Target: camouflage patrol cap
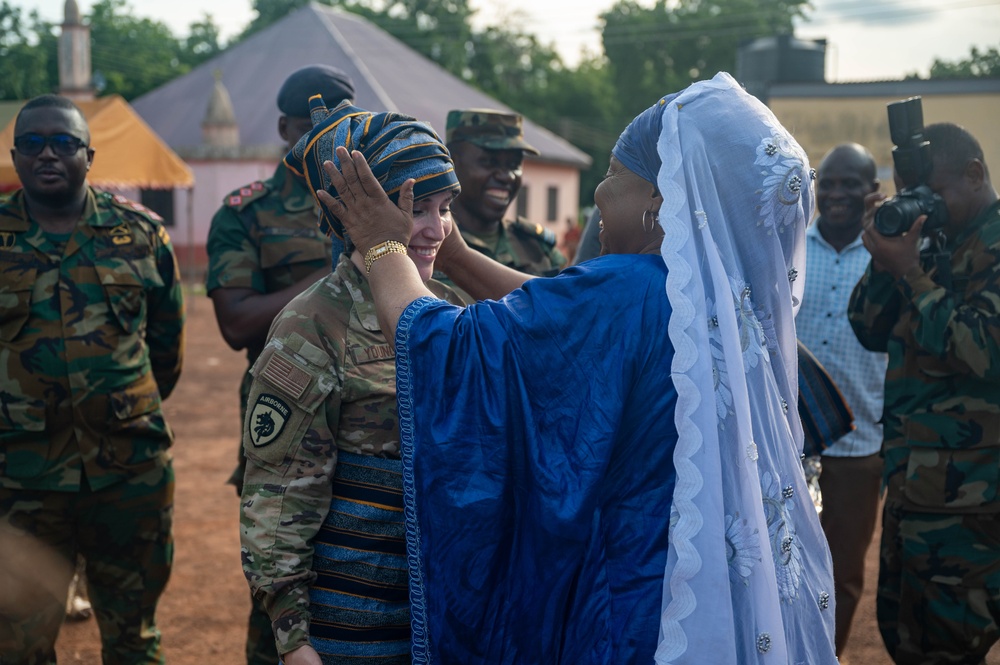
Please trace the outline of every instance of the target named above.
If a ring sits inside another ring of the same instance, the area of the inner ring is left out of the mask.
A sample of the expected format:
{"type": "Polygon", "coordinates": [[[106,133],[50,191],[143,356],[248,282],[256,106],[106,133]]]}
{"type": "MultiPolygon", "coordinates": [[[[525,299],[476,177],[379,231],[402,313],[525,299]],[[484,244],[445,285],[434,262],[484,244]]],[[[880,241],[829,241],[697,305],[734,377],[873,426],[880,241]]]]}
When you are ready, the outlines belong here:
{"type": "Polygon", "coordinates": [[[494,150],[511,149],[520,149],[538,156],[539,151],[524,140],[522,128],[523,117],[519,114],[487,109],[460,109],[449,111],[446,124],[446,144],[462,141],[467,141],[482,148],[494,150]]]}

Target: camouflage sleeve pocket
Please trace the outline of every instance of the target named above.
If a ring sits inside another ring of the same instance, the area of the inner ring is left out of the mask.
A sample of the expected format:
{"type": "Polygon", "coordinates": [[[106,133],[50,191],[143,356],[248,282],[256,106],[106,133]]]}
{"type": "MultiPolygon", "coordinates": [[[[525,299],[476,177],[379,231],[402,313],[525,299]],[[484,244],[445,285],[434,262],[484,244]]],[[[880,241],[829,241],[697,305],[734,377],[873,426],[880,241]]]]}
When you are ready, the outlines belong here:
{"type": "Polygon", "coordinates": [[[935,433],[934,440],[921,434],[930,434],[926,423],[906,422],[903,427],[910,447],[903,490],[904,497],[917,508],[946,512],[953,510],[960,512],[1000,512],[1000,504],[997,500],[997,487],[1000,482],[1000,444],[997,440],[996,418],[989,418],[990,424],[966,422],[961,425],[975,437],[971,448],[944,448],[944,436],[935,433]]]}
{"type": "Polygon", "coordinates": [[[243,436],[243,445],[247,458],[264,465],[273,466],[285,464],[291,460],[293,447],[300,442],[318,406],[332,390],[334,383],[327,378],[325,369],[302,359],[294,351],[269,344],[251,370],[254,376],[249,398],[243,436]]]}

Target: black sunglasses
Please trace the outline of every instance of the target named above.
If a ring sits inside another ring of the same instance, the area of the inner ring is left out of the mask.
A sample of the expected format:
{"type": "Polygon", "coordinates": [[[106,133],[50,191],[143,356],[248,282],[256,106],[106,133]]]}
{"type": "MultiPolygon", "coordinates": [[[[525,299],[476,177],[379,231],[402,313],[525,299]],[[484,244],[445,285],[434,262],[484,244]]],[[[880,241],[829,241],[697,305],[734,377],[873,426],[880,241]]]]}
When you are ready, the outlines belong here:
{"type": "Polygon", "coordinates": [[[26,156],[38,156],[43,152],[46,146],[50,146],[57,156],[68,157],[75,155],[82,147],[88,147],[86,143],[80,139],[71,135],[62,133],[49,136],[44,136],[32,133],[28,133],[15,137],[14,146],[19,153],[26,156]]]}

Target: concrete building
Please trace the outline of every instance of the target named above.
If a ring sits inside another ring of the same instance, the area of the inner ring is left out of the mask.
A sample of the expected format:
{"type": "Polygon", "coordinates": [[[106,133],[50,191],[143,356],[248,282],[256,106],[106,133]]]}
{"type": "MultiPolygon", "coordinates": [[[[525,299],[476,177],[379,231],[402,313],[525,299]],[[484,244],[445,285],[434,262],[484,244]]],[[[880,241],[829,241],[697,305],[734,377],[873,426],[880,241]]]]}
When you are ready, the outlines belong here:
{"type": "Polygon", "coordinates": [[[997,130],[997,120],[1000,116],[1000,79],[944,79],[885,81],[858,83],[782,83],[770,85],[769,106],[782,123],[789,129],[807,152],[812,163],[817,165],[824,154],[835,145],[849,141],[863,144],[871,150],[878,164],[878,175],[884,191],[893,193],[891,142],[886,108],[887,104],[916,96],[921,96],[925,124],[948,121],[963,126],[981,142],[987,164],[991,169],[995,182],[1000,170],[1000,134],[997,130]]]}

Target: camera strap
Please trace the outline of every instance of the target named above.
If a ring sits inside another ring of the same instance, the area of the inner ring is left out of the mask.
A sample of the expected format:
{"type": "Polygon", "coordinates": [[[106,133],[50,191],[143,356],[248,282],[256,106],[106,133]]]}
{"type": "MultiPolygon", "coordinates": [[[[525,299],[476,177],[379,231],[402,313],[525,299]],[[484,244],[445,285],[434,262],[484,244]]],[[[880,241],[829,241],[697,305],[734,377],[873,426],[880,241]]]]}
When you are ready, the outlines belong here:
{"type": "Polygon", "coordinates": [[[950,256],[947,252],[938,252],[933,255],[936,268],[936,275],[938,283],[949,292],[952,291],[952,276],[950,256]]]}
{"type": "Polygon", "coordinates": [[[930,237],[930,248],[932,251],[931,257],[933,261],[935,269],[935,281],[948,291],[952,291],[953,287],[953,278],[950,253],[945,250],[946,238],[943,232],[939,231],[934,235],[930,237]]]}

